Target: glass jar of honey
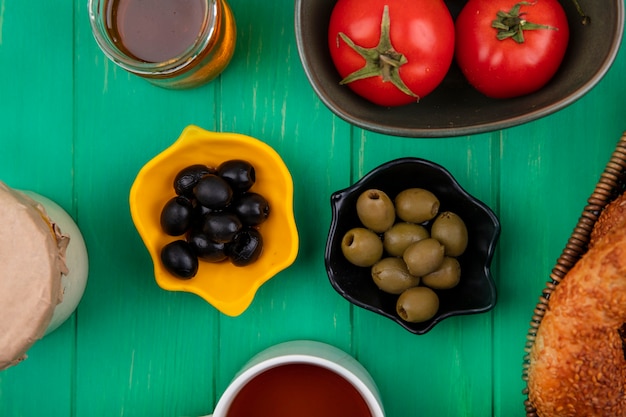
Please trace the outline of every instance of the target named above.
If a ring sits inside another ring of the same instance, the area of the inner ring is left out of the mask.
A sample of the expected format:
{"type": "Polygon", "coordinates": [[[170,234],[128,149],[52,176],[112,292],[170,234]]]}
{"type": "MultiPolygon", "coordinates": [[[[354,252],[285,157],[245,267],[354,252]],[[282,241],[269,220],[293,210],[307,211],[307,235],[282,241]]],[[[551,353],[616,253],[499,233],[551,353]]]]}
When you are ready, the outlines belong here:
{"type": "Polygon", "coordinates": [[[89,13],[92,29],[96,42],[107,57],[124,69],[161,87],[176,89],[192,88],[211,81],[227,67],[234,53],[236,42],[236,32],[235,19],[229,6],[225,0],[89,0],[89,13]]]}

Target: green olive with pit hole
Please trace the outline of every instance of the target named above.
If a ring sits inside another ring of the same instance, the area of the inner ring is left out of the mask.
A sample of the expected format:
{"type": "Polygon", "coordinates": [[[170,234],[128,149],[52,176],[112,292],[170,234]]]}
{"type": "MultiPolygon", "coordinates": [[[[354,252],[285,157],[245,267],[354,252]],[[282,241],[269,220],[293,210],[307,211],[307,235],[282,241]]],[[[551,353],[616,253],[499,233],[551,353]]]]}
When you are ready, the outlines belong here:
{"type": "Polygon", "coordinates": [[[377,189],[369,189],[359,195],[356,204],[357,215],[363,225],[375,232],[382,233],[391,227],[395,221],[395,209],[392,201],[386,193],[377,189]]]}
{"type": "Polygon", "coordinates": [[[419,285],[421,279],[410,274],[406,265],[401,258],[393,257],[387,257],[382,259],[372,266],[371,275],[374,282],[380,290],[392,294],[399,294],[409,288],[419,285]]]}
{"type": "Polygon", "coordinates": [[[343,237],[341,243],[341,249],[344,256],[350,263],[360,267],[370,267],[380,260],[383,254],[383,248],[382,241],[379,236],[370,230],[360,227],[349,230],[343,237]]]}
{"type": "Polygon", "coordinates": [[[397,216],[404,221],[414,223],[422,223],[431,220],[437,215],[440,206],[440,202],[436,195],[426,189],[420,188],[410,188],[402,191],[395,197],[395,207],[397,216]]]}
{"type": "Polygon", "coordinates": [[[460,282],[461,272],[461,267],[459,261],[453,257],[444,257],[442,264],[438,269],[422,277],[422,283],[427,286],[433,289],[442,290],[454,288],[460,282]]]}
{"type": "Polygon", "coordinates": [[[462,255],[466,250],[468,243],[468,230],[462,218],[455,213],[448,211],[440,213],[433,223],[431,229],[431,236],[441,242],[445,246],[445,255],[456,257],[462,255]]]}
{"type": "Polygon", "coordinates": [[[402,320],[414,323],[423,322],[429,320],[435,316],[439,308],[439,299],[436,293],[431,288],[419,286],[410,288],[401,293],[396,304],[396,311],[402,320]]]}
{"type": "Polygon", "coordinates": [[[406,264],[410,273],[413,275],[422,277],[438,269],[442,263],[444,258],[444,246],[437,240],[433,238],[427,238],[411,244],[404,252],[402,257],[406,264]]]}
{"type": "Polygon", "coordinates": [[[386,252],[391,256],[402,256],[407,247],[416,242],[431,237],[428,231],[424,226],[412,223],[402,222],[401,222],[395,224],[383,234],[383,246],[386,252]]]}

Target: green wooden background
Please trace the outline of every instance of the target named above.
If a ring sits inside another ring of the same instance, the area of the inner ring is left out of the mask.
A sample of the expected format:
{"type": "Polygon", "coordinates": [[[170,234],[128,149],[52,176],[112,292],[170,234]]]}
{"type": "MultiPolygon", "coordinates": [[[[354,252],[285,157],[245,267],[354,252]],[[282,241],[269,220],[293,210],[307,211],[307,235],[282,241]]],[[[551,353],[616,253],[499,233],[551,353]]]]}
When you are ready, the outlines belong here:
{"type": "Polygon", "coordinates": [[[524,416],[521,373],[526,330],[538,296],[612,150],[626,126],[626,56],[622,52],[605,78],[584,98],[552,116],[515,128],[467,137],[436,139],[395,138],[354,128],[331,113],[311,90],[300,63],[294,37],[294,6],[291,0],[231,0],[238,25],[238,46],[231,65],[215,82],[192,91],[166,91],[130,75],[106,60],[91,36],[85,1],[0,0],[0,178],[12,187],[32,190],[55,200],[75,218],[84,235],[90,255],[90,275],[86,292],[75,316],[32,348],[27,361],[0,374],[0,416],[196,416],[209,413],[237,370],[255,353],[278,342],[304,338],[327,342],[351,353],[369,370],[379,386],[388,417],[524,416]],[[187,124],[254,136],[276,148],[293,174],[295,189],[295,212],[302,244],[295,264],[262,287],[251,307],[240,317],[225,317],[195,295],[162,291],[152,277],[150,260],[132,223],[127,202],[130,187],[139,167],[174,141],[187,124]],[[347,186],[378,165],[404,155],[429,159],[445,166],[469,192],[490,205],[502,221],[502,234],[492,268],[500,296],[496,308],[487,314],[447,319],[424,336],[415,336],[389,320],[350,305],[329,286],[322,257],[330,218],[329,195],[347,186]]]}

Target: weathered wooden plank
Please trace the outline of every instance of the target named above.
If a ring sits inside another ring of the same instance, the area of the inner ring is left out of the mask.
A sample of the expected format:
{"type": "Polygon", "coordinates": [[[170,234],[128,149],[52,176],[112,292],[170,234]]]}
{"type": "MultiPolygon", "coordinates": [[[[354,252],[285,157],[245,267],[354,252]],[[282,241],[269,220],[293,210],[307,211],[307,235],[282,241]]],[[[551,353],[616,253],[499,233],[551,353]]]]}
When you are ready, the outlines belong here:
{"type": "MultiPolygon", "coordinates": [[[[73,164],[73,69],[71,64],[73,57],[73,2],[59,4],[42,1],[25,3],[1,0],[0,8],[0,127],[0,180],[15,188],[34,191],[53,200],[75,217],[73,164]]],[[[74,318],[69,321],[55,332],[37,343],[29,352],[29,360],[0,374],[0,416],[36,415],[44,407],[53,415],[67,415],[71,414],[75,349],[74,318]]]]}
{"type": "Polygon", "coordinates": [[[294,208],[300,242],[298,258],[292,267],[280,273],[261,288],[248,311],[236,318],[220,317],[220,349],[217,397],[221,394],[238,369],[253,355],[272,344],[292,339],[314,339],[334,344],[346,350],[350,350],[350,310],[334,292],[328,283],[324,267],[324,247],[330,221],[330,193],[349,184],[349,126],[332,115],[317,98],[308,84],[300,63],[294,36],[293,19],[293,6],[290,2],[232,1],[232,6],[238,21],[238,46],[230,67],[224,72],[220,111],[220,129],[226,131],[234,131],[255,137],[269,144],[279,153],[290,171],[294,182],[294,208]]]}

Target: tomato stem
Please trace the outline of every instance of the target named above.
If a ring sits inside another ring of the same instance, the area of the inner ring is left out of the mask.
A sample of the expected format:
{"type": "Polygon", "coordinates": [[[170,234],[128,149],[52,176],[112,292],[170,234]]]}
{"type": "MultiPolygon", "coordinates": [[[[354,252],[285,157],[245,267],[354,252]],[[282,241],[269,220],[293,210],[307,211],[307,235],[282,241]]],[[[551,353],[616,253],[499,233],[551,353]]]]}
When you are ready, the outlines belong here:
{"type": "Polygon", "coordinates": [[[385,4],[381,24],[381,35],[377,46],[373,48],[365,48],[355,44],[347,35],[341,32],[337,35],[350,47],[365,59],[365,65],[358,70],[350,74],[339,82],[343,85],[358,80],[378,76],[382,77],[383,82],[390,82],[402,92],[419,100],[419,96],[412,92],[406,85],[401,78],[399,72],[399,68],[408,62],[407,58],[393,48],[390,37],[390,27],[389,8],[385,4]]]}
{"type": "Polygon", "coordinates": [[[581,22],[583,25],[587,25],[591,23],[591,21],[590,17],[585,14],[582,8],[577,0],[572,0],[576,9],[578,13],[582,19],[581,22]]]}
{"type": "Polygon", "coordinates": [[[509,12],[499,11],[498,10],[496,19],[492,21],[492,27],[497,29],[497,39],[499,40],[512,39],[518,43],[524,43],[524,30],[558,30],[558,28],[546,25],[529,22],[523,17],[527,14],[520,11],[521,6],[531,6],[535,4],[534,2],[521,1],[513,6],[509,12]]]}

